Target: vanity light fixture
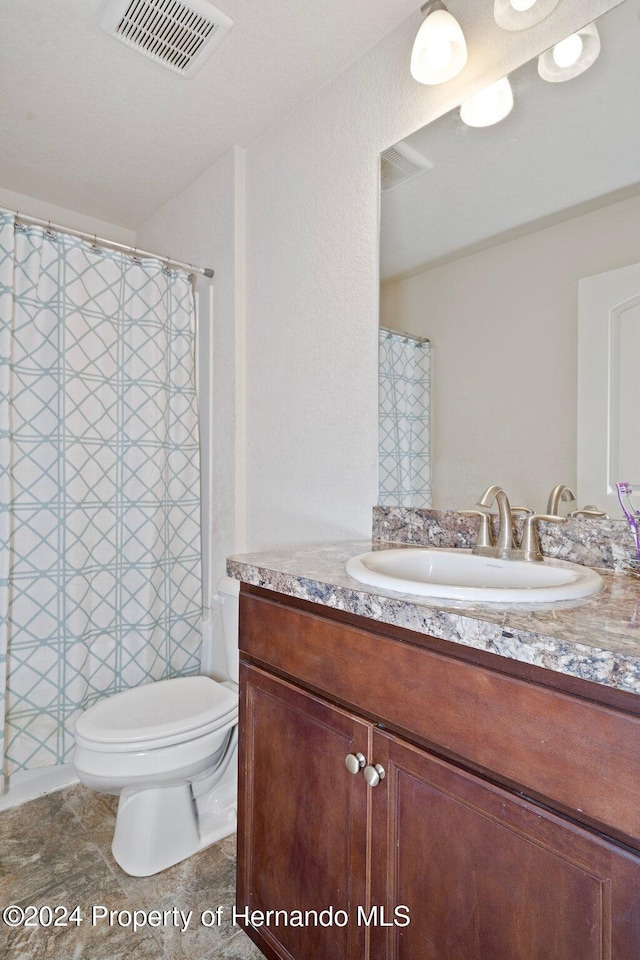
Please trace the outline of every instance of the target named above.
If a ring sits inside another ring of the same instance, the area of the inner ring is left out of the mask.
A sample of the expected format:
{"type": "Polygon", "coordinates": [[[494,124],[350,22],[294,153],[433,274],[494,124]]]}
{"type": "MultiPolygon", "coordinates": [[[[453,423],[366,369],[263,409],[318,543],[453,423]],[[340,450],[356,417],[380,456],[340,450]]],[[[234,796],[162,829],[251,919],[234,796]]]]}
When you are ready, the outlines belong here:
{"type": "Polygon", "coordinates": [[[497,123],[504,119],[512,110],[514,103],[513,92],[508,77],[504,77],[470,97],[462,103],[460,111],[461,118],[466,125],[474,127],[486,127],[497,123]]]}
{"type": "Polygon", "coordinates": [[[415,39],[411,56],[410,70],[414,79],[421,83],[429,85],[437,85],[452,79],[459,74],[467,63],[467,48],[463,32],[458,22],[440,0],[429,0],[420,8],[425,18],[415,39]]]}
{"type": "Polygon", "coordinates": [[[494,19],[501,28],[512,31],[525,29],[535,25],[547,17],[555,8],[560,0],[495,0],[494,9],[494,19]]]}
{"type": "Polygon", "coordinates": [[[538,59],[538,72],[541,78],[549,82],[563,82],[574,78],[582,74],[596,61],[601,49],[600,37],[595,23],[592,23],[558,43],[552,48],[541,55],[538,59]]]}

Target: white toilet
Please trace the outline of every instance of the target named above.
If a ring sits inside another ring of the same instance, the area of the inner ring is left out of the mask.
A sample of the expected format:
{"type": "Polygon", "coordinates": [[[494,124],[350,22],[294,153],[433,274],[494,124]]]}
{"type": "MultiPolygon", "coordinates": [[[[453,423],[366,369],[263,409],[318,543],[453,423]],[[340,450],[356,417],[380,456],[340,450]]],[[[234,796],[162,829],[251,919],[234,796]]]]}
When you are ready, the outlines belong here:
{"type": "Polygon", "coordinates": [[[220,683],[205,676],[178,678],[154,682],[108,697],[89,708],[77,721],[74,766],[81,782],[94,790],[120,796],[112,850],[115,859],[125,872],[134,876],[148,876],[161,871],[235,831],[237,803],[238,644],[238,582],[225,577],[218,586],[218,598],[221,603],[228,679],[220,683]]]}

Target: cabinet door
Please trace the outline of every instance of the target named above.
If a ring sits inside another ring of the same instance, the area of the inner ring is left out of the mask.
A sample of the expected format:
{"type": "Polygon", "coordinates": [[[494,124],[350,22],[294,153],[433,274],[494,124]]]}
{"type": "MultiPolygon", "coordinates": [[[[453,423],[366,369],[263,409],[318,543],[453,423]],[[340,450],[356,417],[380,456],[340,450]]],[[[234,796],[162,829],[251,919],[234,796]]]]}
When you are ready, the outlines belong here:
{"type": "Polygon", "coordinates": [[[374,903],[384,904],[387,922],[398,905],[408,905],[412,922],[406,927],[373,928],[371,957],[375,960],[636,960],[640,957],[640,862],[637,857],[553,814],[388,735],[375,732],[372,758],[386,769],[386,778],[374,789],[372,858],[374,903]]]}
{"type": "Polygon", "coordinates": [[[370,751],[371,726],[340,710],[252,667],[241,666],[241,689],[237,906],[255,911],[284,911],[290,919],[294,911],[316,911],[301,926],[286,925],[284,913],[270,918],[269,925],[257,926],[259,947],[266,944],[274,950],[274,956],[308,960],[364,960],[367,931],[351,921],[366,898],[368,811],[371,795],[361,772],[351,775],[345,765],[346,754],[370,751]],[[345,911],[350,921],[344,925],[336,911],[345,911]]]}

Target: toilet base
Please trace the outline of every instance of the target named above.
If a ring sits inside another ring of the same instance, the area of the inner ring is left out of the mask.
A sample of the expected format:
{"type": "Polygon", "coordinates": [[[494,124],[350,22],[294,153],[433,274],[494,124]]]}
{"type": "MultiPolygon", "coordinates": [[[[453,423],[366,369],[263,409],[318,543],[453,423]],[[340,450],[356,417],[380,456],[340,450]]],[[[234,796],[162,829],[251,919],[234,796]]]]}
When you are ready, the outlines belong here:
{"type": "Polygon", "coordinates": [[[194,801],[191,783],[145,789],[127,788],[121,791],[112,848],[114,859],[128,875],[140,877],[149,876],[168,868],[236,831],[236,786],[235,779],[221,785],[209,795],[194,801]]]}
{"type": "Polygon", "coordinates": [[[125,872],[133,876],[149,876],[169,867],[189,856],[199,848],[200,840],[191,788],[189,783],[147,789],[125,788],[120,795],[112,851],[115,860],[125,872]]]}
{"type": "Polygon", "coordinates": [[[235,777],[233,779],[221,784],[208,796],[197,801],[201,842],[200,850],[236,832],[237,822],[237,783],[235,777]]]}

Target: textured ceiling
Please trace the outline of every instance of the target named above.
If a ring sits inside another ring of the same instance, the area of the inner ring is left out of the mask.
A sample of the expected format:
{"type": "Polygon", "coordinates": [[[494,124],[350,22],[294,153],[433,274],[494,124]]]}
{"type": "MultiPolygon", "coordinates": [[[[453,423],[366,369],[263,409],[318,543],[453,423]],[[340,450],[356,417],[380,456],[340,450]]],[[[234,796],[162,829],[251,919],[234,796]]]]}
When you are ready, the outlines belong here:
{"type": "Polygon", "coordinates": [[[628,0],[597,21],[603,45],[600,57],[588,72],[569,82],[554,84],[544,82],[537,75],[537,60],[525,65],[511,78],[515,97],[514,111],[501,124],[481,130],[465,127],[456,110],[405,139],[435,165],[432,170],[383,194],[381,209],[381,277],[383,282],[409,275],[512,236],[580,212],[640,192],[640,126],[637,122],[640,84],[640,25],[637,0],[628,0]],[[438,230],[424,229],[430,223],[438,224],[438,230]]]}
{"type": "Polygon", "coordinates": [[[417,0],[218,0],[215,4],[235,21],[234,28],[199,73],[191,80],[184,79],[127,48],[98,28],[104,0],[0,0],[0,186],[134,230],[170,197],[181,190],[235,143],[245,148],[418,8],[417,0]]]}

